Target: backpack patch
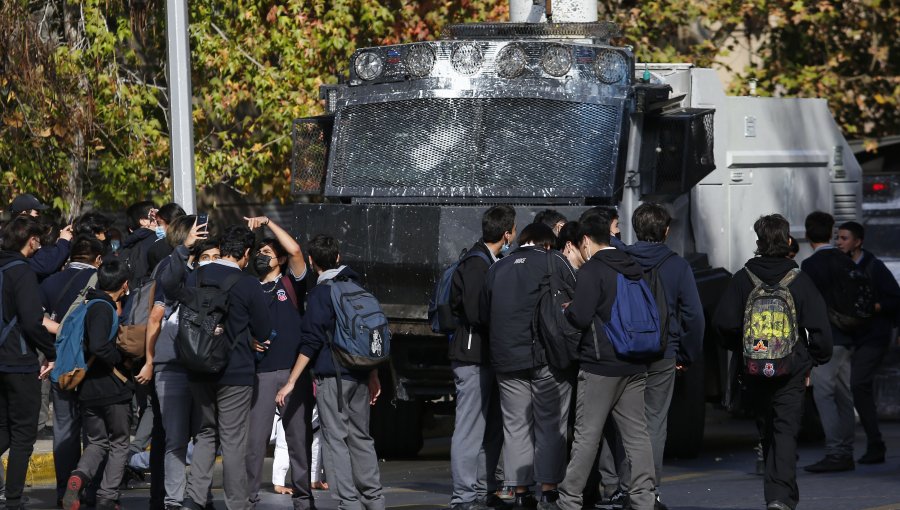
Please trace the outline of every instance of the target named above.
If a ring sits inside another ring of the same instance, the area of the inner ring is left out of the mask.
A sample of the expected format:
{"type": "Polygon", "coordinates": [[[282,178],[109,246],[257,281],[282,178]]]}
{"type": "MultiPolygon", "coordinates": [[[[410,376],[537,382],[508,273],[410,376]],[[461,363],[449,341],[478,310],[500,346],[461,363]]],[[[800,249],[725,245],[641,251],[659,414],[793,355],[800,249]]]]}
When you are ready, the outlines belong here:
{"type": "Polygon", "coordinates": [[[331,347],[335,357],[341,366],[351,369],[371,369],[386,361],[390,353],[391,334],[387,319],[377,299],[368,291],[353,281],[347,280],[327,280],[336,317],[334,334],[331,339],[331,347]]]}
{"type": "Polygon", "coordinates": [[[749,270],[744,268],[754,286],[745,305],[743,329],[743,354],[747,374],[769,378],[791,374],[791,355],[799,337],[796,305],[788,287],[797,277],[801,270],[795,268],[790,271],[776,285],[767,285],[749,270]]]}
{"type": "Polygon", "coordinates": [[[61,324],[55,342],[57,358],[50,375],[51,381],[56,382],[62,390],[70,391],[78,387],[84,378],[93,358],[85,362],[84,351],[84,325],[87,312],[90,307],[98,303],[105,303],[112,310],[113,320],[108,340],[112,341],[118,329],[118,318],[115,308],[107,301],[100,299],[95,299],[87,301],[81,301],[66,315],[61,324]]]}
{"type": "Polygon", "coordinates": [[[433,333],[454,334],[459,322],[453,314],[449,303],[453,276],[463,261],[473,257],[479,257],[490,266],[492,262],[488,256],[480,251],[473,250],[463,253],[459,259],[444,270],[435,285],[428,307],[428,317],[433,333]]]}

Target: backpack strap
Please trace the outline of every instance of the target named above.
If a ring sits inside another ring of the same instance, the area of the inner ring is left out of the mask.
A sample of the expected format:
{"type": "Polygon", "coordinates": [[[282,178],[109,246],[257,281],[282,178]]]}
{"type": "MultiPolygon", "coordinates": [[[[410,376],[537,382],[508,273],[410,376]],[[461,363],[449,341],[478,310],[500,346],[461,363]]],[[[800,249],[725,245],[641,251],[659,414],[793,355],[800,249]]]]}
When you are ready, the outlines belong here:
{"type": "MultiPolygon", "coordinates": [[[[102,302],[107,304],[111,309],[113,313],[113,320],[111,328],[110,336],[108,341],[112,341],[116,336],[118,329],[118,316],[115,307],[107,301],[102,299],[93,299],[86,302],[86,306],[88,307],[97,302],[102,302]]],[[[112,369],[112,374],[123,383],[127,383],[127,377],[119,371],[117,367],[113,366],[112,369]]],[[[91,355],[87,361],[86,359],[86,366],[88,370],[96,359],[96,355],[91,355]]]]}
{"type": "Polygon", "coordinates": [[[758,287],[762,285],[764,285],[763,284],[762,280],[753,273],[750,269],[745,266],[744,268],[746,273],[750,279],[754,287],[758,287]]]}
{"type": "Polygon", "coordinates": [[[293,305],[295,309],[299,312],[299,303],[294,286],[294,281],[292,277],[286,274],[282,276],[281,281],[286,293],[293,305]],[[287,279],[287,282],[284,281],[287,279]]]}
{"type": "MultiPolygon", "coordinates": [[[[326,330],[327,345],[331,353],[336,376],[336,381],[338,396],[338,410],[340,414],[343,408],[342,385],[342,376],[340,362],[334,348],[333,338],[334,332],[326,330]]],[[[332,279],[328,279],[321,283],[328,285],[330,294],[333,294],[336,288],[332,279]]],[[[337,328],[337,322],[335,318],[334,328],[337,328]]],[[[331,301],[334,302],[333,295],[331,301]]]]}
{"type": "MultiPolygon", "coordinates": [[[[18,323],[18,315],[15,315],[0,331],[0,347],[4,344],[8,336],[12,330],[18,323]]],[[[10,262],[0,267],[0,291],[2,291],[3,285],[3,273],[8,269],[20,265],[27,264],[24,260],[18,259],[10,262]]],[[[2,294],[0,297],[0,323],[2,323],[4,314],[2,294]]]]}
{"type": "Polygon", "coordinates": [[[651,268],[649,269],[657,269],[661,267],[666,261],[676,255],[675,251],[671,251],[666,255],[656,264],[651,268]]]}
{"type": "Polygon", "coordinates": [[[799,276],[800,272],[800,268],[793,268],[785,275],[779,283],[780,286],[786,288],[799,276]]]}

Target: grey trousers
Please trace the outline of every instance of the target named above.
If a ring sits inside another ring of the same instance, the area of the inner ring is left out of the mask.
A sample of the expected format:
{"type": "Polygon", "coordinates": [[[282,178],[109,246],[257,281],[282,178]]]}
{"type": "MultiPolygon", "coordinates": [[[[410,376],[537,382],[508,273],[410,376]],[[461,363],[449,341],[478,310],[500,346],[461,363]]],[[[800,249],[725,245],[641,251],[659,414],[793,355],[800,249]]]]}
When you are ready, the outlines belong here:
{"type": "Polygon", "coordinates": [[[51,389],[51,399],[53,407],[53,459],[56,476],[57,499],[61,499],[65,492],[67,479],[77,466],[82,453],[82,416],[80,404],[77,398],[77,392],[61,390],[57,384],[53,383],[51,389]]]}
{"type": "Polygon", "coordinates": [[[452,362],[456,391],[456,402],[455,425],[451,443],[451,471],[453,482],[453,490],[450,501],[451,505],[474,502],[497,490],[495,474],[503,443],[502,424],[499,402],[499,394],[494,371],[490,365],[483,365],[452,362]]]}
{"type": "Polygon", "coordinates": [[[850,382],[852,349],[845,346],[835,345],[831,359],[828,363],[813,368],[810,376],[815,403],[820,415],[825,435],[825,455],[852,456],[855,437],[855,417],[850,382]]]}
{"type": "Polygon", "coordinates": [[[130,428],[131,410],[129,402],[109,405],[83,408],[83,425],[87,438],[85,447],[75,471],[85,476],[86,480],[93,480],[105,458],[106,463],[96,495],[99,500],[118,501],[118,489],[123,477],[128,455],[128,449],[130,438],[130,428]]]}
{"type": "Polygon", "coordinates": [[[530,486],[535,483],[558,484],[563,480],[566,470],[567,422],[572,388],[565,375],[546,366],[529,370],[497,374],[504,431],[503,462],[506,486],[530,486]]]}
{"type": "Polygon", "coordinates": [[[339,395],[336,377],[317,378],[317,403],[323,442],[323,452],[327,480],[339,498],[338,510],[384,510],[385,504],[374,442],[369,434],[370,398],[367,384],[341,380],[341,391],[339,395]],[[342,411],[338,410],[338,399],[342,400],[342,411]]]}
{"type": "MultiPolygon", "coordinates": [[[[312,409],[314,405],[312,390],[312,381],[307,370],[298,380],[293,392],[289,395],[281,412],[282,422],[289,454],[291,479],[291,486],[294,490],[292,500],[293,508],[297,510],[309,510],[313,506],[313,497],[310,485],[310,475],[312,432],[312,409]]],[[[254,387],[250,413],[246,468],[249,486],[251,509],[259,502],[259,491],[267,448],[272,431],[272,426],[276,410],[275,399],[278,390],[287,382],[291,371],[287,369],[256,374],[256,383],[254,387]]]]}
{"type": "Polygon", "coordinates": [[[249,508],[249,500],[246,463],[247,424],[253,388],[249,386],[226,386],[213,383],[192,381],[190,385],[194,404],[200,411],[199,431],[196,435],[191,467],[188,473],[184,500],[190,499],[196,506],[203,507],[207,502],[207,497],[212,478],[216,455],[217,438],[221,447],[223,463],[223,483],[226,507],[230,510],[245,510],[249,508]]]}
{"type": "Polygon", "coordinates": [[[186,482],[185,475],[187,450],[191,435],[191,419],[194,409],[190,386],[186,372],[179,370],[161,370],[154,373],[154,381],[161,411],[161,416],[166,438],[164,461],[165,483],[165,496],[164,501],[166,506],[181,506],[184,497],[186,482]]]}
{"type": "Polygon", "coordinates": [[[631,508],[635,510],[653,510],[655,505],[653,490],[655,479],[653,468],[653,456],[647,431],[643,396],[646,379],[645,373],[624,377],[607,377],[588,373],[581,370],[577,378],[575,431],[570,462],[567,467],[564,481],[560,484],[558,506],[565,510],[581,510],[583,503],[583,492],[594,463],[607,418],[611,413],[619,430],[627,457],[632,469],[629,493],[631,508]]]}

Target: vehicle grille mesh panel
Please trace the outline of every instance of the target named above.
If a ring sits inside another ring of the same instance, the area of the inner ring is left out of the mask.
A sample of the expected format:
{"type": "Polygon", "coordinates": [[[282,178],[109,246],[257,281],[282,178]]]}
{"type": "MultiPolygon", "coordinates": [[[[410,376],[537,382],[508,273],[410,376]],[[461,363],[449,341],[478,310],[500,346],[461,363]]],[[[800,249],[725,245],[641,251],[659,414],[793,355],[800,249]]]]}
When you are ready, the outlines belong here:
{"type": "Polygon", "coordinates": [[[292,159],[291,163],[292,173],[291,187],[294,194],[321,194],[325,181],[328,157],[328,151],[331,139],[333,124],[333,116],[322,116],[294,120],[292,134],[292,159]]]}
{"type": "Polygon", "coordinates": [[[618,144],[623,104],[589,104],[552,100],[513,98],[456,98],[401,101],[347,106],[338,113],[326,194],[334,196],[410,196],[433,197],[463,196],[556,197],[564,196],[607,197],[611,195],[618,155],[618,144]]]}

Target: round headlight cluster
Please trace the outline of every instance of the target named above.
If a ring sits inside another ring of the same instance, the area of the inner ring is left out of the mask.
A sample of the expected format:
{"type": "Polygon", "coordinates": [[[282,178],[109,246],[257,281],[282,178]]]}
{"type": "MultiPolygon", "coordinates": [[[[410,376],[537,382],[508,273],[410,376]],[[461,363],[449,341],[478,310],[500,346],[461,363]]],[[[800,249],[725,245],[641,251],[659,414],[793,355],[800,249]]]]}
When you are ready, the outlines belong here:
{"type": "Polygon", "coordinates": [[[496,68],[499,76],[509,79],[518,77],[525,71],[527,62],[527,55],[521,45],[513,43],[509,44],[502,48],[498,54],[496,61],[496,68]]]}
{"type": "Polygon", "coordinates": [[[407,70],[410,75],[414,77],[419,78],[426,76],[431,72],[435,62],[435,55],[431,48],[425,44],[419,44],[411,47],[407,52],[405,59],[407,70]]]}
{"type": "Polygon", "coordinates": [[[544,71],[551,76],[560,77],[566,75],[572,67],[572,54],[570,49],[564,45],[554,44],[546,48],[543,53],[541,59],[541,66],[544,71]]]}
{"type": "Polygon", "coordinates": [[[478,72],[483,62],[483,55],[479,47],[474,43],[464,43],[456,46],[453,50],[451,56],[451,62],[454,69],[461,74],[466,75],[473,75],[478,72]]]}
{"type": "Polygon", "coordinates": [[[620,82],[626,75],[628,71],[628,63],[625,57],[620,53],[614,51],[602,50],[597,53],[594,65],[597,76],[600,81],[607,84],[614,84],[620,82]]]}
{"type": "Polygon", "coordinates": [[[367,51],[358,55],[355,62],[355,69],[358,76],[364,80],[368,81],[373,80],[380,76],[383,70],[384,65],[382,57],[375,52],[367,51]]]}

